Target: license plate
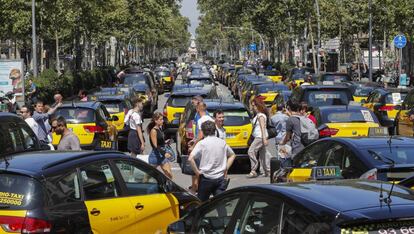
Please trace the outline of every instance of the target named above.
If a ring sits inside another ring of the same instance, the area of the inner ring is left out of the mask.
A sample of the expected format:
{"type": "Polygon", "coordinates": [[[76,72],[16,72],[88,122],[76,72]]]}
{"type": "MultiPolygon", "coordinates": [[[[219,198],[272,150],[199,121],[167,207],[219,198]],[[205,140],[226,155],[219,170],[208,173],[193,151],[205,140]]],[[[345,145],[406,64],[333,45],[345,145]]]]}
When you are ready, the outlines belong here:
{"type": "Polygon", "coordinates": [[[100,148],[105,149],[112,149],[112,146],[113,142],[109,141],[100,141],[100,148]]]}

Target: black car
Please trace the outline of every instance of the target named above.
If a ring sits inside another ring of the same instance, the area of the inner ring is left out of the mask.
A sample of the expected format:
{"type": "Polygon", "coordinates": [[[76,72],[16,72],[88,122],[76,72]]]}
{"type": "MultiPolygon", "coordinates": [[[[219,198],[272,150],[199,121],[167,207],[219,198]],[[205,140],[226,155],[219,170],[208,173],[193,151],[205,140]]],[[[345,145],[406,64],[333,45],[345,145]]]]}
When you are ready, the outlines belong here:
{"type": "Polygon", "coordinates": [[[198,205],[199,200],[178,186],[157,170],[144,162],[121,153],[109,151],[101,152],[72,152],[44,151],[42,152],[27,152],[1,158],[0,163],[0,218],[2,231],[21,233],[146,233],[165,232],[168,224],[177,220],[190,209],[198,205]]]}
{"type": "Polygon", "coordinates": [[[353,98],[351,90],[348,86],[342,85],[307,85],[303,86],[299,86],[294,89],[290,97],[290,100],[300,103],[302,102],[306,103],[310,106],[314,107],[330,105],[348,105],[350,101],[353,101],[353,98]]]}
{"type": "Polygon", "coordinates": [[[230,190],[213,198],[191,212],[179,221],[174,223],[169,226],[170,233],[255,233],[292,234],[305,233],[309,234],[352,233],[408,233],[414,226],[414,191],[403,187],[386,182],[359,180],[334,180],[330,181],[309,182],[285,184],[261,185],[245,186],[230,190]]]}
{"type": "Polygon", "coordinates": [[[41,146],[39,141],[35,134],[25,121],[20,118],[16,115],[11,113],[0,112],[0,156],[4,155],[8,155],[20,152],[31,150],[39,150],[42,148],[48,148],[45,146],[41,146]]]}

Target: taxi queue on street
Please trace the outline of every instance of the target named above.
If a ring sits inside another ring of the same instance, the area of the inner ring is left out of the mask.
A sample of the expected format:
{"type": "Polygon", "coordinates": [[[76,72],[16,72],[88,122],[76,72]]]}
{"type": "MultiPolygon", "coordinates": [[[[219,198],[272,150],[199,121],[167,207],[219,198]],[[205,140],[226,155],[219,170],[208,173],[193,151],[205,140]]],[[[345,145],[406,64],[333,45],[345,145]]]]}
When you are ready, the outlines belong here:
{"type": "MultiPolygon", "coordinates": [[[[5,147],[0,147],[0,233],[260,233],[414,233],[414,152],[413,123],[409,118],[414,107],[414,92],[408,89],[385,88],[380,85],[352,81],[348,74],[327,73],[317,77],[311,69],[295,68],[286,77],[274,70],[264,70],[257,67],[227,64],[213,65],[213,69],[203,63],[179,64],[170,63],[153,69],[141,68],[128,68],[118,84],[92,92],[86,102],[68,101],[58,108],[55,115],[65,117],[69,128],[79,137],[82,151],[76,152],[49,151],[46,146],[41,144],[29,126],[19,117],[10,113],[0,113],[0,144],[5,147]],[[163,109],[166,135],[175,139],[178,164],[189,155],[188,142],[195,137],[194,107],[191,103],[191,96],[202,96],[209,112],[222,108],[225,117],[226,141],[240,159],[246,157],[252,130],[250,100],[262,95],[271,114],[275,113],[277,106],[284,105],[290,100],[307,104],[315,117],[320,139],[308,146],[295,156],[290,167],[282,167],[278,158],[272,158],[270,184],[238,187],[221,194],[202,204],[195,196],[146,163],[120,152],[126,150],[126,136],[125,116],[131,107],[131,101],[135,96],[144,99],[143,117],[149,117],[158,107],[158,97],[162,93],[168,98],[163,109]],[[221,97],[217,87],[219,82],[228,87],[234,98],[221,97]]],[[[59,137],[54,135],[52,145],[58,145],[59,137]]]]}

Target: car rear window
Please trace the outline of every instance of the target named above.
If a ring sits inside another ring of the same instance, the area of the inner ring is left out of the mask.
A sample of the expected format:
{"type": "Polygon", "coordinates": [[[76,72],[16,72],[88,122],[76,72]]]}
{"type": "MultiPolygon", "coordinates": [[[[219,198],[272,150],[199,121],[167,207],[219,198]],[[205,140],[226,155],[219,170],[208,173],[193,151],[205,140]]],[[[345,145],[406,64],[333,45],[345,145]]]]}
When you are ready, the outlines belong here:
{"type": "Polygon", "coordinates": [[[105,101],[103,102],[102,102],[106,108],[109,113],[112,114],[116,113],[123,112],[126,107],[122,101],[105,101]]]}
{"type": "Polygon", "coordinates": [[[171,97],[168,101],[168,106],[177,107],[185,107],[190,100],[191,102],[191,97],[171,97]]]}
{"type": "Polygon", "coordinates": [[[298,74],[294,74],[292,77],[293,80],[304,80],[306,77],[306,75],[301,73],[296,73],[298,74]]]}
{"type": "Polygon", "coordinates": [[[275,71],[266,71],[265,70],[264,75],[269,76],[278,76],[281,74],[279,72],[275,71]]]}
{"type": "Polygon", "coordinates": [[[384,147],[377,147],[368,149],[368,151],[374,158],[378,158],[381,157],[383,161],[390,163],[392,162],[388,159],[394,160],[395,164],[414,164],[414,157],[412,157],[414,154],[414,147],[408,147],[394,146],[391,142],[390,146],[384,147]]]}
{"type": "Polygon", "coordinates": [[[357,87],[355,91],[354,96],[363,97],[368,97],[369,95],[374,89],[373,87],[357,87]]]}
{"type": "Polygon", "coordinates": [[[131,76],[126,76],[124,79],[124,84],[132,85],[135,84],[147,84],[148,86],[149,82],[146,76],[144,75],[133,75],[131,76]]]}
{"type": "MultiPolygon", "coordinates": [[[[247,111],[224,111],[224,126],[242,126],[250,123],[250,117],[247,111]]],[[[214,111],[215,110],[211,110],[210,113],[213,113],[214,111]]]]}
{"type": "Polygon", "coordinates": [[[163,77],[165,77],[170,76],[170,72],[168,71],[161,71],[163,72],[158,72],[157,75],[163,77]]]}
{"type": "Polygon", "coordinates": [[[346,75],[324,75],[322,81],[331,81],[338,82],[351,81],[349,77],[346,75]]]}
{"type": "Polygon", "coordinates": [[[0,155],[5,155],[32,149],[40,149],[40,147],[36,135],[24,121],[18,122],[14,122],[4,121],[0,123],[0,155]]]}
{"type": "Polygon", "coordinates": [[[259,85],[257,89],[258,89],[259,93],[266,93],[272,91],[285,91],[289,90],[287,86],[285,86],[269,84],[270,85],[259,85]]]}
{"type": "Polygon", "coordinates": [[[320,106],[339,105],[346,105],[348,104],[350,100],[348,94],[345,90],[310,90],[306,93],[305,100],[309,106],[320,106]]]}
{"type": "Polygon", "coordinates": [[[0,173],[0,210],[8,209],[15,210],[24,210],[31,209],[39,205],[43,198],[41,184],[36,180],[26,176],[11,174],[0,173]]]}
{"type": "Polygon", "coordinates": [[[191,81],[190,79],[190,84],[212,84],[212,80],[210,79],[192,79],[191,81]]]}
{"type": "Polygon", "coordinates": [[[367,110],[351,110],[337,109],[339,110],[332,111],[328,113],[323,117],[324,123],[339,123],[366,122],[378,122],[376,117],[375,116],[371,111],[367,110]]]}
{"type": "Polygon", "coordinates": [[[401,104],[407,95],[407,93],[388,93],[385,98],[386,104],[392,104],[397,105],[401,104]]]}
{"type": "Polygon", "coordinates": [[[81,108],[71,107],[69,108],[60,108],[55,112],[55,116],[61,116],[65,118],[68,124],[69,123],[90,123],[95,122],[96,118],[94,109],[85,108],[81,108]]]}

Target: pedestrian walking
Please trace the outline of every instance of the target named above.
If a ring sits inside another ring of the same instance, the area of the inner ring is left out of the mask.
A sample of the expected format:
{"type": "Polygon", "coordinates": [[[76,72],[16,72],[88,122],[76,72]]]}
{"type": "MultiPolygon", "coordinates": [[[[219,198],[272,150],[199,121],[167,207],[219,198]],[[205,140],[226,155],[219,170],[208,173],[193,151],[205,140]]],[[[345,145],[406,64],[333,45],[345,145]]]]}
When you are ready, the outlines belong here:
{"type": "Polygon", "coordinates": [[[251,165],[251,172],[247,176],[247,178],[254,178],[258,176],[256,171],[258,168],[260,163],[263,169],[265,176],[269,176],[270,172],[270,155],[267,150],[268,140],[268,135],[266,127],[267,125],[267,117],[268,119],[267,109],[262,98],[256,97],[250,102],[251,108],[255,114],[255,116],[252,121],[253,127],[252,135],[254,139],[250,146],[248,150],[248,154],[250,159],[251,165]]]}
{"type": "Polygon", "coordinates": [[[198,132],[197,141],[200,141],[203,137],[202,131],[201,130],[201,126],[204,122],[209,121],[215,122],[214,121],[214,120],[207,112],[207,107],[205,103],[203,102],[202,102],[197,105],[197,112],[200,117],[198,121],[197,122],[197,126],[198,132]]]}
{"type": "Polygon", "coordinates": [[[38,129],[38,133],[37,135],[40,141],[45,144],[49,144],[50,142],[48,138],[48,135],[49,131],[47,128],[46,122],[48,122],[51,115],[54,114],[57,109],[58,108],[63,104],[61,103],[57,104],[55,107],[51,108],[45,113],[44,111],[45,107],[43,102],[41,101],[37,101],[35,105],[35,110],[33,114],[33,118],[37,123],[39,127],[38,129]]]}
{"type": "Polygon", "coordinates": [[[223,110],[219,110],[221,109],[217,110],[216,110],[213,115],[215,122],[216,126],[216,130],[215,135],[219,138],[225,140],[226,138],[226,131],[224,127],[224,114],[223,110]]]}
{"type": "Polygon", "coordinates": [[[133,103],[133,108],[131,113],[128,117],[128,121],[127,122],[129,126],[130,129],[128,135],[128,149],[131,153],[131,156],[135,157],[143,152],[145,148],[145,144],[143,135],[142,126],[142,119],[140,113],[143,107],[143,101],[141,98],[137,98],[133,100],[132,105],[133,103]]]}
{"type": "Polygon", "coordinates": [[[198,130],[197,125],[198,121],[200,118],[200,117],[197,111],[197,106],[201,103],[203,102],[203,97],[202,97],[198,95],[196,96],[194,96],[191,101],[193,106],[196,110],[196,113],[194,117],[193,122],[195,126],[195,129],[194,136],[196,136],[197,138],[198,134],[198,130]]]}
{"type": "Polygon", "coordinates": [[[29,99],[29,103],[36,104],[38,100],[37,99],[38,90],[36,85],[31,78],[30,80],[29,78],[29,92],[27,94],[29,99]]]}
{"type": "Polygon", "coordinates": [[[280,159],[281,161],[281,155],[278,154],[279,150],[278,146],[283,140],[286,134],[286,122],[289,117],[286,113],[285,108],[283,105],[278,105],[277,108],[277,112],[271,118],[272,125],[275,126],[276,132],[275,142],[276,150],[276,155],[279,161],[280,159]]]}
{"type": "Polygon", "coordinates": [[[292,158],[304,148],[304,146],[301,140],[301,124],[299,116],[301,115],[300,110],[301,107],[299,103],[291,101],[288,101],[287,106],[288,104],[288,111],[290,112],[290,116],[286,122],[286,133],[285,137],[281,143],[280,143],[279,147],[281,147],[289,143],[289,144],[291,148],[291,152],[285,152],[291,157],[286,159],[286,162],[281,163],[285,166],[290,166],[292,158]]]}
{"type": "Polygon", "coordinates": [[[152,151],[149,155],[149,160],[148,158],[149,163],[156,168],[160,166],[165,175],[171,179],[173,178],[171,168],[171,164],[174,160],[174,154],[170,147],[167,146],[162,128],[164,121],[163,115],[157,112],[153,114],[152,119],[147,128],[147,131],[149,135],[150,143],[152,147],[152,151]]]}
{"type": "Polygon", "coordinates": [[[23,108],[20,109],[20,113],[22,117],[32,130],[38,138],[39,127],[38,123],[34,120],[32,116],[34,111],[32,106],[25,106],[27,105],[21,107],[23,108]]]}
{"type": "Polygon", "coordinates": [[[57,123],[56,127],[54,130],[56,134],[61,136],[61,138],[57,147],[57,150],[74,150],[78,151],[81,150],[79,138],[73,132],[67,128],[67,123],[64,117],[61,116],[56,119],[56,123],[57,123]]]}
{"type": "Polygon", "coordinates": [[[190,164],[195,174],[199,178],[198,189],[198,198],[202,201],[208,200],[211,195],[215,196],[223,192],[227,189],[228,182],[227,177],[227,172],[231,166],[236,156],[231,148],[227,145],[225,141],[215,136],[216,127],[214,122],[210,121],[206,121],[201,126],[201,130],[203,133],[204,139],[199,142],[198,143],[190,154],[189,159],[190,164]],[[197,158],[200,162],[198,167],[195,161],[197,158]]]}

